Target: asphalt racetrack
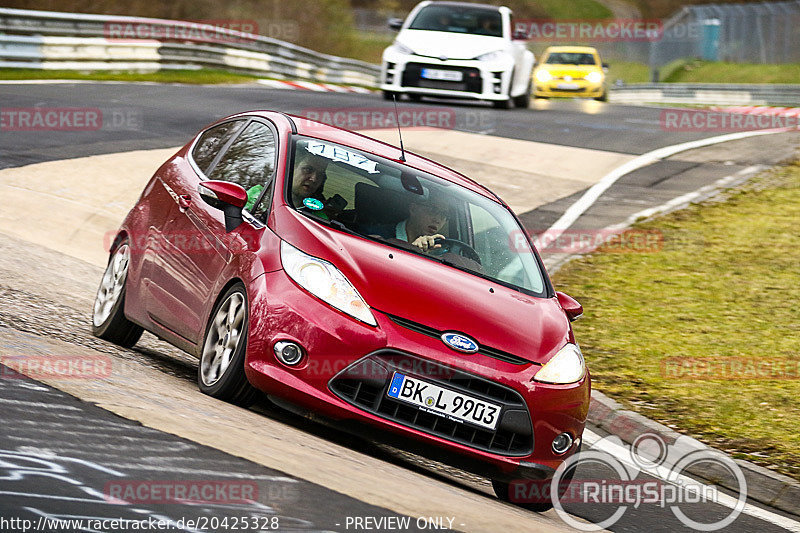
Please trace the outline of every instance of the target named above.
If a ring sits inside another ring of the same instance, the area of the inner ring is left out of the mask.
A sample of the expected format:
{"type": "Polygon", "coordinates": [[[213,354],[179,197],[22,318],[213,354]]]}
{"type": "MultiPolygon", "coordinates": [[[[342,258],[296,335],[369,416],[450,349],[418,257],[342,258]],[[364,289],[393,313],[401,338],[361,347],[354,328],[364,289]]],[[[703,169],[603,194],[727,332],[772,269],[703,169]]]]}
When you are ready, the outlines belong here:
{"type": "MultiPolygon", "coordinates": [[[[113,372],[105,379],[37,382],[4,370],[0,385],[0,530],[119,531],[137,521],[161,521],[174,531],[276,530],[287,531],[568,531],[602,522],[619,506],[567,503],[564,509],[575,523],[568,525],[554,509],[539,515],[497,500],[486,480],[392,448],[389,442],[371,443],[261,401],[249,410],[224,404],[198,393],[195,383],[195,360],[147,334],[132,350],[118,348],[90,336],[90,308],[105,260],[104,235],[115,229],[157,166],[202,127],[225,115],[253,109],[273,109],[297,114],[392,109],[378,94],[319,93],[269,89],[259,86],[193,86],[110,83],[0,84],[0,108],[93,108],[118,118],[97,131],[0,131],[0,356],[84,355],[111,361],[113,372]],[[193,487],[215,480],[229,490],[213,504],[123,501],[125,487],[174,479],[193,487]],[[123,521],[116,528],[94,529],[89,519],[123,521]],[[51,519],[88,520],[72,523],[46,524],[51,519]]],[[[535,101],[530,109],[504,111],[477,104],[426,101],[400,104],[404,111],[440,110],[449,122],[441,129],[410,127],[404,132],[405,146],[467,174],[498,192],[516,211],[530,230],[546,230],[607,173],[653,150],[716,135],[709,132],[679,132],[662,129],[661,109],[578,101],[535,101]]],[[[781,133],[689,150],[657,161],[620,178],[578,217],[573,228],[603,229],[704,187],[707,193],[736,183],[795,154],[797,133],[781,133]]],[[[689,530],[670,507],[644,503],[629,507],[608,530],[661,532],[689,530]]],[[[789,516],[750,501],[725,531],[800,531],[800,524],[789,516]]],[[[726,518],[733,510],[736,495],[728,494],[717,503],[694,504],[684,512],[694,520],[709,523],[726,518]]],[[[373,121],[356,123],[368,133],[396,145],[396,131],[373,121]]],[[[610,474],[600,464],[581,473],[586,479],[603,479],[610,474]]],[[[585,445],[583,449],[614,455],[614,447],[585,445]]],[[[592,443],[606,436],[591,426],[592,443]]],[[[661,483],[657,475],[641,474],[641,478],[661,483]]],[[[563,258],[552,256],[548,264],[557,265],[563,258]]]]}

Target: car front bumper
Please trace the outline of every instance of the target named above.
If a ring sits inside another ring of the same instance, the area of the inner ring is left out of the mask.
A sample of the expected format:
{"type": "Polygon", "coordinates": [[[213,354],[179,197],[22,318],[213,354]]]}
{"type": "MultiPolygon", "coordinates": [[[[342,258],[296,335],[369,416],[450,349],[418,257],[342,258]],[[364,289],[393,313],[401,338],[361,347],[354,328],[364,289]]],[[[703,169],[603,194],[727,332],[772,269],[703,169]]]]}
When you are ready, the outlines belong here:
{"type": "Polygon", "coordinates": [[[555,79],[547,82],[541,82],[534,79],[533,90],[534,97],[599,97],[604,94],[605,88],[603,83],[592,83],[584,79],[567,81],[555,79]]]}
{"type": "Polygon", "coordinates": [[[386,52],[383,58],[381,74],[381,90],[389,92],[435,96],[446,98],[460,98],[495,101],[507,101],[513,68],[513,60],[505,57],[489,61],[441,59],[415,55],[405,55],[394,52],[386,52]],[[461,72],[462,81],[452,81],[428,79],[422,76],[422,69],[430,69],[461,72]]]}
{"type": "Polygon", "coordinates": [[[251,315],[245,371],[250,382],[262,391],[311,415],[334,421],[338,427],[369,436],[392,436],[391,443],[403,442],[403,448],[425,455],[431,455],[461,468],[498,480],[547,479],[562,462],[579,448],[589,406],[590,380],[588,374],[578,383],[563,385],[540,384],[530,380],[540,367],[535,364],[517,364],[480,354],[465,355],[448,349],[439,339],[416,330],[410,321],[402,321],[373,309],[379,327],[365,325],[333,309],[296,286],[282,271],[265,274],[264,290],[251,296],[251,315]],[[493,431],[451,421],[388,398],[386,392],[394,370],[456,391],[502,404],[503,408],[497,428],[493,431]],[[302,345],[306,355],[298,365],[290,367],[278,361],[273,351],[274,344],[281,340],[290,340],[302,345]],[[576,441],[567,452],[559,455],[552,451],[552,440],[562,432],[569,432],[576,441]]]}

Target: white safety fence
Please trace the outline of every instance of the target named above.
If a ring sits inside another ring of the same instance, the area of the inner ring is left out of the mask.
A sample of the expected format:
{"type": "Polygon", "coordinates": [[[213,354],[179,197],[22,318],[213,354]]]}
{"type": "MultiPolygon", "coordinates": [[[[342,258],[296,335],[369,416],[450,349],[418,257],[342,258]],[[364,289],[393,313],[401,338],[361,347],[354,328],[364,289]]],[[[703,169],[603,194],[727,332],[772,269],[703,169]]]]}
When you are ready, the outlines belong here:
{"type": "Polygon", "coordinates": [[[320,53],[272,38],[228,29],[208,26],[208,32],[196,31],[204,26],[197,23],[135,17],[76,14],[0,8],[0,67],[79,70],[122,70],[153,71],[163,69],[191,69],[212,68],[276,78],[303,79],[327,83],[338,83],[375,87],[378,83],[380,67],[364,62],[320,53]],[[171,36],[167,39],[137,38],[138,33],[171,36]],[[124,33],[116,30],[120,28],[147,28],[147,32],[124,33]]]}

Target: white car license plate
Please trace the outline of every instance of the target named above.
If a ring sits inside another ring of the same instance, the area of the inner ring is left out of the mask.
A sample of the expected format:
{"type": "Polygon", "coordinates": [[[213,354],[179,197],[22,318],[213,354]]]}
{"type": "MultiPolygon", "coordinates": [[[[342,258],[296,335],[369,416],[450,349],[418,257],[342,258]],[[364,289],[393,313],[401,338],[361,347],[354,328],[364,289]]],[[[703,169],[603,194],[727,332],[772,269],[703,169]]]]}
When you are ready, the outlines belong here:
{"type": "Polygon", "coordinates": [[[414,405],[420,409],[459,422],[466,422],[494,430],[498,424],[501,406],[438,386],[426,381],[410,377],[395,371],[387,395],[391,397],[414,405]]]}
{"type": "Polygon", "coordinates": [[[561,84],[557,84],[557,89],[566,90],[574,90],[579,89],[579,85],[574,83],[559,83],[561,84]]]}
{"type": "Polygon", "coordinates": [[[460,82],[463,78],[463,73],[460,71],[423,68],[421,72],[421,77],[427,79],[460,82]]]}

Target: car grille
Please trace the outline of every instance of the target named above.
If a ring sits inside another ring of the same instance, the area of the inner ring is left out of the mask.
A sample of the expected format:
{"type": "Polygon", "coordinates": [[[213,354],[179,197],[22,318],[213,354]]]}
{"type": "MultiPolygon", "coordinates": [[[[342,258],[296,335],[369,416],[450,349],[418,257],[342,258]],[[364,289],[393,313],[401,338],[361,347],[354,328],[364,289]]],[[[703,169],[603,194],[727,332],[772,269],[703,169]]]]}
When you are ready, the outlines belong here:
{"type": "Polygon", "coordinates": [[[421,431],[481,450],[508,456],[528,456],[533,450],[533,433],[529,411],[521,395],[514,390],[485,379],[447,366],[394,350],[383,350],[363,358],[338,374],[328,383],[331,391],[345,401],[375,415],[421,431]],[[498,404],[502,406],[499,422],[495,430],[458,422],[424,411],[386,395],[394,371],[420,378],[433,383],[498,404]]]}
{"type": "Polygon", "coordinates": [[[482,93],[482,80],[479,69],[471,67],[454,67],[448,66],[439,67],[435,64],[413,63],[408,63],[403,72],[401,80],[401,86],[460,91],[478,93],[482,93]],[[429,80],[421,77],[421,72],[423,68],[432,68],[443,70],[457,71],[462,72],[462,81],[458,82],[441,80],[429,80]]]}
{"type": "MultiPolygon", "coordinates": [[[[482,345],[479,345],[479,349],[477,353],[512,364],[521,365],[532,364],[532,362],[523,358],[506,352],[482,345]]],[[[401,326],[430,337],[440,339],[444,331],[440,331],[425,325],[417,323],[407,319],[391,315],[387,315],[392,321],[401,326]]]]}

